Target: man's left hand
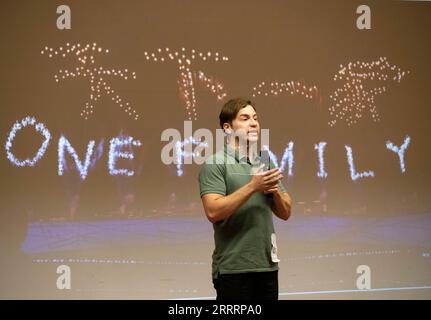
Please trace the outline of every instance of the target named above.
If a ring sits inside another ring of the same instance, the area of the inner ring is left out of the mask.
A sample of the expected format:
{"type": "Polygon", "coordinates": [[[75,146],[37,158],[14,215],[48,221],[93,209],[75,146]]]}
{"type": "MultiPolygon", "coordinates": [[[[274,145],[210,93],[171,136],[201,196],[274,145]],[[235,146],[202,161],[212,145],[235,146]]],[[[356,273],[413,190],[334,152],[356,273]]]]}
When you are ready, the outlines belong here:
{"type": "Polygon", "coordinates": [[[278,192],[279,191],[279,187],[278,182],[277,184],[269,188],[262,193],[267,194],[273,194],[278,192]]]}

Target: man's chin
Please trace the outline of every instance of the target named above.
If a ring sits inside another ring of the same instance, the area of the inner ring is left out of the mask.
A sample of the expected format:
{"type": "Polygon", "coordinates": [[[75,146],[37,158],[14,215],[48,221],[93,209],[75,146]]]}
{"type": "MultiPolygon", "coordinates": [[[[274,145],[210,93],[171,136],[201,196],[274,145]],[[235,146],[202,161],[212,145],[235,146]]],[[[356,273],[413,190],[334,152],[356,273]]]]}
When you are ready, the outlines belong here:
{"type": "Polygon", "coordinates": [[[257,135],[248,135],[247,138],[248,141],[251,142],[257,142],[259,140],[259,136],[257,135]]]}

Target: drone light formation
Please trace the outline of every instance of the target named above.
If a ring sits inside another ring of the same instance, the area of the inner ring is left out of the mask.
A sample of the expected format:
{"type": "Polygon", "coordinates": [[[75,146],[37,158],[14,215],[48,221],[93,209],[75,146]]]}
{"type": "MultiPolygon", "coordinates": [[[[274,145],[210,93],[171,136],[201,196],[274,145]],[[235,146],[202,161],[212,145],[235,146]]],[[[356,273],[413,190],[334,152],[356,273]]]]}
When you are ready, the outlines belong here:
{"type": "Polygon", "coordinates": [[[355,167],[352,153],[352,149],[351,147],[346,145],[345,147],[347,154],[347,158],[349,166],[350,175],[352,180],[355,181],[361,178],[372,177],[374,177],[374,172],[372,171],[366,171],[359,173],[357,172],[355,167]]]}
{"type": "Polygon", "coordinates": [[[119,77],[125,80],[132,79],[136,79],[136,72],[131,72],[127,69],[108,69],[101,66],[97,66],[95,56],[98,54],[108,54],[110,50],[102,48],[95,43],[83,45],[79,44],[72,44],[66,43],[66,46],[55,49],[51,47],[45,46],[41,53],[42,55],[46,55],[50,58],[58,57],[63,58],[74,55],[78,61],[78,65],[75,69],[71,71],[67,69],[60,69],[58,73],[54,75],[56,83],[69,78],[76,78],[81,77],[89,79],[89,87],[90,91],[89,100],[85,102],[85,106],[79,115],[86,120],[94,114],[94,104],[103,96],[109,96],[114,103],[118,105],[129,117],[135,120],[139,120],[139,115],[133,107],[111,88],[105,79],[112,76],[119,77]]]}
{"type": "Polygon", "coordinates": [[[185,151],[185,147],[189,146],[196,145],[200,148],[208,148],[208,143],[197,140],[192,136],[189,137],[182,141],[177,141],[175,144],[176,155],[177,171],[177,175],[182,177],[183,173],[183,159],[188,159],[194,157],[200,157],[200,155],[199,150],[193,152],[187,151],[185,151]]]}
{"type": "Polygon", "coordinates": [[[51,139],[51,135],[49,131],[44,124],[40,122],[36,123],[36,118],[28,116],[20,121],[15,122],[10,132],[6,141],[5,148],[7,156],[11,163],[19,167],[23,167],[28,166],[32,167],[35,166],[45,153],[51,139]],[[11,151],[13,141],[19,131],[27,127],[28,126],[33,126],[37,132],[43,135],[45,139],[36,154],[32,159],[28,158],[23,160],[19,160],[11,151]]]}
{"type": "Polygon", "coordinates": [[[134,156],[133,152],[125,152],[120,150],[125,147],[131,148],[131,146],[141,147],[142,143],[138,140],[133,139],[130,135],[125,137],[121,136],[110,139],[110,146],[108,160],[108,167],[110,175],[125,175],[129,177],[134,176],[134,171],[122,168],[123,169],[116,169],[116,163],[119,158],[133,160],[134,156]]]}
{"type": "Polygon", "coordinates": [[[294,156],[293,151],[294,142],[290,141],[284,151],[281,161],[281,166],[278,165],[278,159],[276,155],[269,149],[268,145],[264,145],[263,144],[262,149],[268,151],[271,161],[274,163],[275,167],[279,167],[280,168],[280,171],[284,172],[286,167],[286,162],[288,166],[288,175],[290,176],[294,175],[293,174],[294,156]]]}
{"type": "Polygon", "coordinates": [[[345,66],[341,64],[338,73],[334,75],[333,81],[342,81],[342,86],[336,89],[330,97],[332,101],[329,111],[331,120],[328,123],[331,128],[338,122],[346,122],[348,126],[354,125],[363,117],[365,112],[370,112],[373,122],[379,122],[380,118],[375,101],[375,97],[387,91],[386,82],[393,81],[400,83],[402,78],[411,72],[403,71],[398,67],[389,63],[386,57],[380,57],[378,60],[370,62],[350,62],[345,66]],[[371,87],[371,81],[376,81],[384,84],[375,87],[371,87]]]}
{"type": "Polygon", "coordinates": [[[388,141],[387,140],[386,146],[388,149],[394,152],[398,155],[400,163],[400,168],[402,173],[405,173],[406,170],[405,167],[404,155],[405,151],[409,145],[411,140],[412,139],[408,136],[406,136],[402,145],[399,147],[393,144],[392,142],[388,141]]]}
{"type": "Polygon", "coordinates": [[[297,95],[311,100],[316,99],[319,95],[318,90],[316,85],[308,86],[299,81],[279,82],[269,82],[262,81],[255,87],[253,87],[252,97],[263,96],[267,97],[269,96],[276,97],[280,96],[284,94],[288,94],[292,96],[297,95]]]}
{"type": "Polygon", "coordinates": [[[83,180],[87,177],[89,168],[91,163],[91,157],[92,157],[95,144],[94,140],[89,141],[85,158],[84,165],[80,160],[75,150],[67,139],[67,138],[62,135],[59,140],[58,147],[58,175],[61,176],[63,175],[65,164],[66,166],[65,154],[64,156],[65,150],[71,155],[80,174],[81,179],[83,180]]]}
{"type": "Polygon", "coordinates": [[[204,62],[208,61],[219,62],[224,62],[229,60],[228,57],[222,56],[217,52],[214,53],[209,51],[206,53],[195,50],[196,49],[186,50],[184,47],[179,50],[172,50],[168,47],[164,49],[159,48],[156,52],[149,53],[148,51],[144,53],[146,60],[156,62],[163,62],[174,61],[178,64],[179,78],[178,83],[180,96],[185,103],[186,111],[189,120],[197,120],[196,97],[196,83],[203,83],[204,86],[220,100],[226,97],[223,85],[219,81],[209,78],[201,71],[192,71],[192,65],[194,61],[199,61],[204,62]]]}
{"type": "MultiPolygon", "coordinates": [[[[202,71],[198,71],[197,74],[197,78],[209,91],[215,95],[219,101],[223,100],[226,96],[227,95],[222,84],[218,81],[208,77],[202,71]]],[[[196,73],[194,73],[195,79],[196,77],[196,73]]]]}
{"type": "Polygon", "coordinates": [[[328,175],[324,168],[325,168],[324,163],[324,158],[323,156],[325,147],[327,143],[325,142],[320,142],[319,144],[315,144],[314,148],[317,150],[318,154],[319,170],[317,174],[318,177],[321,178],[326,178],[328,175]]]}
{"type": "MultiPolygon", "coordinates": [[[[27,116],[21,120],[15,122],[11,128],[4,146],[8,160],[14,165],[18,167],[34,167],[43,156],[48,148],[51,138],[51,134],[44,124],[36,121],[35,117],[27,116]],[[32,127],[45,138],[34,157],[21,160],[16,157],[12,151],[13,144],[14,140],[19,132],[26,127],[32,127]]],[[[58,175],[62,176],[67,166],[65,155],[66,151],[71,156],[79,173],[82,180],[85,180],[88,175],[89,168],[94,166],[97,160],[101,158],[103,151],[103,138],[97,148],[95,157],[93,157],[95,146],[95,140],[90,140],[88,144],[84,162],[81,161],[77,153],[69,141],[65,136],[61,135],[58,142],[58,175]]],[[[134,176],[135,171],[126,169],[120,169],[116,167],[118,158],[133,160],[134,156],[132,146],[138,147],[142,146],[142,143],[130,136],[124,136],[120,135],[110,140],[110,144],[108,158],[108,169],[110,175],[117,175],[134,176]],[[120,150],[127,147],[128,151],[120,150]]],[[[183,164],[189,164],[193,163],[191,160],[205,159],[200,152],[210,149],[208,141],[212,141],[211,133],[208,129],[208,134],[202,136],[206,138],[202,141],[191,136],[182,141],[178,140],[174,145],[175,153],[174,155],[177,167],[177,176],[183,176],[183,164]],[[197,146],[194,151],[192,146],[197,146]]],[[[405,158],[405,153],[411,142],[410,136],[406,135],[402,145],[398,146],[388,140],[386,142],[386,148],[398,155],[400,166],[401,173],[406,173],[405,158]]],[[[357,172],[354,162],[352,149],[349,145],[345,145],[350,176],[353,181],[363,178],[374,177],[374,171],[357,172]]],[[[282,155],[280,170],[284,172],[287,166],[288,176],[293,176],[294,155],[293,152],[294,142],[290,140],[282,155]]],[[[327,178],[328,174],[325,169],[324,153],[327,143],[323,141],[313,146],[317,153],[319,166],[319,170],[317,174],[318,178],[327,178]]],[[[262,149],[268,151],[271,161],[279,168],[278,158],[269,148],[267,144],[263,144],[262,149]]],[[[191,121],[188,121],[188,126],[184,125],[186,130],[191,132],[191,121]]]]}

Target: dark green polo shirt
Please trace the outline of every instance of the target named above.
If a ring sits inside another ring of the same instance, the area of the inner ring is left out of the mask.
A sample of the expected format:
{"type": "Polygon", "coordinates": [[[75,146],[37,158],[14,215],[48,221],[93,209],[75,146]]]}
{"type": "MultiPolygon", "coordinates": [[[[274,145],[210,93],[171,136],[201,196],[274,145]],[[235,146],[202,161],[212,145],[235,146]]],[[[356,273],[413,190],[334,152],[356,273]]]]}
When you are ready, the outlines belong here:
{"type": "MultiPolygon", "coordinates": [[[[212,258],[212,277],[217,278],[218,274],[224,274],[271,271],[278,270],[278,262],[272,211],[270,206],[273,202],[272,195],[266,195],[261,192],[256,192],[233,214],[225,220],[213,224],[214,232],[215,247],[212,258]]],[[[207,158],[201,169],[199,176],[200,192],[201,197],[206,194],[211,193],[229,195],[249,182],[252,176],[250,174],[253,168],[261,164],[259,156],[250,164],[245,156],[240,157],[239,153],[226,144],[223,149],[207,158]]],[[[285,187],[279,182],[280,189],[286,193],[285,187]]],[[[275,167],[271,161],[270,168],[275,167]]]]}

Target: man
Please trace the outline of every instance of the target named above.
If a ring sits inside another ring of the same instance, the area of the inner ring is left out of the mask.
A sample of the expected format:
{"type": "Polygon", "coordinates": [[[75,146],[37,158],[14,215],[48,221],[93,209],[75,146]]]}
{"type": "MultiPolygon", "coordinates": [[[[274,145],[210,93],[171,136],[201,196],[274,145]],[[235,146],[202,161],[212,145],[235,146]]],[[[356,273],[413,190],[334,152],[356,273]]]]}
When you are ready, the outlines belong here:
{"type": "Polygon", "coordinates": [[[234,299],[278,299],[278,263],[276,239],[272,217],[273,213],[281,219],[286,220],[290,217],[292,200],[281,182],[282,176],[280,170],[270,162],[269,170],[263,172],[263,165],[256,149],[260,133],[260,127],[255,107],[251,101],[238,98],[228,101],[223,107],[219,117],[221,126],[228,138],[224,148],[206,159],[199,174],[200,193],[207,219],[213,223],[215,244],[213,255],[212,272],[213,283],[217,293],[217,300],[234,299]]]}

